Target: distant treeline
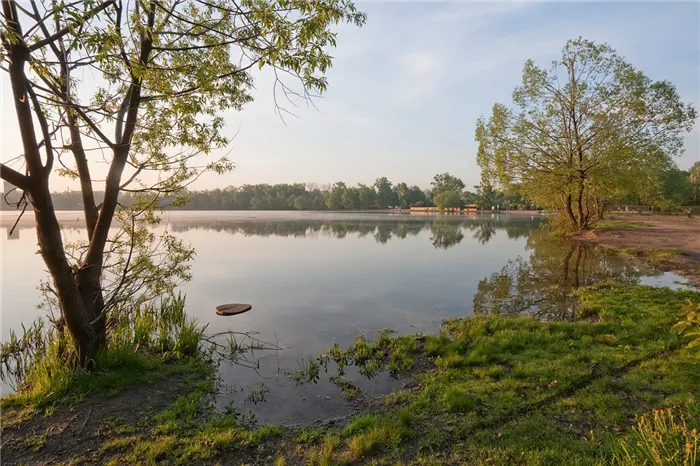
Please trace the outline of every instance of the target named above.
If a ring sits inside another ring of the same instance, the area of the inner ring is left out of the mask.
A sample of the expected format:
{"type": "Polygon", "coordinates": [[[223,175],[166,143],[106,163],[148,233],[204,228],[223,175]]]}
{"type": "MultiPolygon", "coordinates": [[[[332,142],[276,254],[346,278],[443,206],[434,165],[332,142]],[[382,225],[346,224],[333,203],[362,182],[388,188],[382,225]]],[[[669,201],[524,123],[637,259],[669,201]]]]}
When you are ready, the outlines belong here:
{"type": "MultiPolygon", "coordinates": [[[[445,207],[456,207],[475,203],[480,209],[521,210],[533,209],[533,205],[517,193],[508,194],[496,191],[489,185],[476,186],[474,192],[466,190],[462,180],[447,173],[435,175],[430,189],[423,190],[419,187],[402,182],[394,184],[385,177],[380,178],[372,185],[361,184],[350,186],[341,181],[323,188],[313,184],[260,184],[209,190],[191,191],[182,194],[187,200],[184,205],[167,198],[162,206],[167,209],[196,210],[365,210],[430,206],[445,207]]],[[[79,190],[53,193],[53,202],[57,210],[82,210],[82,199],[79,190]]],[[[8,194],[9,206],[3,196],[2,210],[13,209],[20,195],[17,191],[8,194]]],[[[123,196],[120,201],[124,204],[130,204],[130,196],[123,196]]],[[[103,192],[95,192],[97,203],[103,198],[103,192]]]]}
{"type": "MultiPolygon", "coordinates": [[[[52,199],[56,211],[70,211],[83,210],[82,196],[81,191],[66,191],[62,192],[56,192],[52,193],[52,199]]],[[[0,210],[16,210],[22,194],[20,190],[14,190],[2,194],[0,202],[0,210]]],[[[99,204],[104,198],[104,191],[94,191],[95,202],[99,204]]],[[[129,197],[122,194],[120,198],[120,203],[129,203],[129,197]]]]}
{"type": "MultiPolygon", "coordinates": [[[[162,206],[166,209],[193,210],[362,210],[385,209],[392,207],[404,208],[425,206],[452,207],[474,204],[484,210],[531,210],[537,207],[518,192],[508,193],[496,190],[486,182],[474,187],[474,191],[466,190],[464,182],[459,178],[444,172],[434,176],[430,190],[402,182],[394,184],[385,177],[380,178],[372,185],[361,184],[350,186],[343,182],[322,186],[302,183],[269,185],[265,184],[245,185],[238,187],[184,192],[185,203],[181,204],[173,199],[165,199],[162,206]]],[[[700,161],[689,171],[670,169],[661,174],[661,193],[657,199],[668,199],[671,204],[689,206],[700,205],[700,161]]],[[[82,199],[80,191],[54,192],[52,196],[56,210],[70,211],[82,210],[82,199]]],[[[21,191],[13,190],[0,199],[0,210],[15,210],[21,191]]],[[[629,194],[618,198],[615,204],[644,204],[644,199],[629,194]]],[[[119,202],[128,206],[131,202],[130,195],[122,194],[119,202]]],[[[105,194],[101,191],[95,191],[95,200],[99,203],[105,194]]]]}
{"type": "Polygon", "coordinates": [[[189,201],[182,209],[197,210],[363,210],[418,207],[426,206],[453,207],[469,204],[475,204],[484,209],[495,207],[502,209],[529,209],[534,206],[517,194],[510,195],[495,191],[489,187],[476,186],[476,192],[462,190],[464,186],[458,178],[458,186],[448,187],[434,183],[432,189],[423,190],[417,186],[410,186],[402,182],[394,185],[386,177],[378,179],[372,186],[361,184],[349,186],[343,182],[338,182],[324,189],[299,183],[270,185],[266,184],[246,185],[235,188],[188,192],[189,201]]]}
{"type": "Polygon", "coordinates": [[[429,190],[424,191],[416,186],[408,186],[405,182],[394,185],[385,178],[381,178],[372,186],[365,185],[349,186],[342,182],[338,182],[323,189],[313,185],[308,186],[300,183],[270,185],[266,184],[246,185],[236,188],[219,189],[188,192],[189,202],[182,208],[196,210],[359,210],[386,209],[390,207],[403,207],[431,205],[432,196],[429,190]]]}

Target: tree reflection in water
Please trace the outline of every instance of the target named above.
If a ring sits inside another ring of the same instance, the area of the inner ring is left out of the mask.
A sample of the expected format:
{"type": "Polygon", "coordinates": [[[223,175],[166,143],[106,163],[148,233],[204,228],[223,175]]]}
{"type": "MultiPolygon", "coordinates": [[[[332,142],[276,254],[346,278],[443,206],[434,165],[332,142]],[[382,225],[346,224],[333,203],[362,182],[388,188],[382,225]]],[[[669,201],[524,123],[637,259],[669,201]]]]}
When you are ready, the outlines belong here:
{"type": "Polygon", "coordinates": [[[434,247],[437,248],[448,249],[460,243],[464,237],[462,230],[462,226],[444,221],[440,220],[436,220],[430,225],[431,235],[431,240],[434,247]]]}
{"type": "Polygon", "coordinates": [[[577,288],[606,282],[613,280],[620,283],[637,283],[642,275],[648,275],[618,256],[579,242],[553,237],[542,230],[532,230],[529,235],[526,247],[533,252],[527,260],[520,257],[511,261],[500,271],[480,280],[474,299],[474,310],[476,314],[531,315],[541,319],[573,319],[577,313],[577,300],[573,293],[577,288]]]}
{"type": "Polygon", "coordinates": [[[551,236],[545,230],[537,228],[543,218],[516,215],[476,216],[385,216],[379,219],[377,215],[365,218],[359,217],[344,219],[289,219],[244,219],[213,221],[209,219],[192,219],[171,223],[175,232],[193,229],[206,230],[251,236],[313,237],[324,236],[341,240],[350,236],[361,238],[372,237],[379,245],[428,232],[428,237],[434,248],[447,250],[460,244],[468,233],[481,244],[486,244],[503,231],[511,239],[527,238],[526,248],[531,254],[526,258],[519,257],[511,261],[499,272],[483,278],[474,297],[474,312],[516,315],[532,315],[542,319],[570,319],[576,316],[577,299],[571,295],[577,288],[613,280],[624,283],[635,283],[650,272],[640,270],[619,257],[586,245],[551,236]]]}
{"type": "Polygon", "coordinates": [[[339,239],[352,235],[359,237],[373,236],[377,243],[384,244],[393,239],[404,239],[409,236],[415,236],[424,231],[430,231],[430,240],[436,249],[448,249],[457,245],[464,239],[465,231],[473,232],[473,237],[482,244],[489,242],[499,229],[505,231],[509,239],[515,239],[527,236],[530,231],[539,224],[540,218],[533,219],[529,217],[507,216],[488,218],[454,216],[450,217],[401,218],[337,220],[273,220],[213,221],[202,221],[190,220],[172,225],[174,231],[184,231],[192,229],[201,229],[250,236],[278,236],[309,237],[323,235],[339,239]]]}

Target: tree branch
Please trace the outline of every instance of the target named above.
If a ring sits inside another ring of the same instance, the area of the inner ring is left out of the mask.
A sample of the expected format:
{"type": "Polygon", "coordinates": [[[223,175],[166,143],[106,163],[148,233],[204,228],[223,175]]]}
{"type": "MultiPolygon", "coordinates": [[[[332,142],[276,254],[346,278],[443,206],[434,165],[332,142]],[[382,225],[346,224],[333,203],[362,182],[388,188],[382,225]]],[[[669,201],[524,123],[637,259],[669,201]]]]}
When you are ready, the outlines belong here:
{"type": "Polygon", "coordinates": [[[48,123],[44,114],[41,109],[39,102],[30,82],[27,82],[27,92],[31,98],[36,116],[37,116],[44,140],[43,142],[45,147],[46,155],[46,162],[44,166],[44,169],[46,176],[51,172],[54,160],[53,148],[51,139],[51,135],[48,127],[48,123]]]}
{"type": "Polygon", "coordinates": [[[115,0],[109,0],[95,7],[86,13],[77,21],[63,28],[54,34],[39,41],[30,46],[28,51],[32,52],[52,43],[71,32],[76,26],[78,26],[115,3],[115,0]]]}
{"type": "Polygon", "coordinates": [[[24,191],[28,191],[31,186],[31,180],[28,176],[24,175],[9,167],[2,163],[0,163],[0,177],[4,180],[18,188],[24,191]]]}

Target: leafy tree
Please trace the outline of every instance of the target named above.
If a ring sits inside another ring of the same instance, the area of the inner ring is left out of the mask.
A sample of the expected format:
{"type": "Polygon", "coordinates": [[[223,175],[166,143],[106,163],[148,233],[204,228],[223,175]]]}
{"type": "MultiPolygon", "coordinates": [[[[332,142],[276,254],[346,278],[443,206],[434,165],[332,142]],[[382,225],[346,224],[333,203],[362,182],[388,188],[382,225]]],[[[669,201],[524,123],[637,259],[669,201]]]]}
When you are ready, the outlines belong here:
{"type": "MultiPolygon", "coordinates": [[[[303,183],[270,185],[266,184],[250,185],[198,191],[182,190],[187,199],[187,204],[178,203],[176,195],[164,198],[161,206],[165,209],[207,210],[291,210],[324,210],[328,208],[327,201],[335,203],[336,209],[376,209],[376,193],[373,187],[369,187],[361,184],[356,187],[349,187],[344,183],[336,184],[336,199],[331,201],[332,187],[331,191],[325,192],[318,189],[308,189],[303,183]]],[[[428,204],[430,191],[424,192],[417,186],[408,186],[404,183],[398,183],[394,190],[398,204],[405,207],[412,206],[424,206],[428,204]],[[399,201],[399,192],[402,197],[399,201]]],[[[490,202],[481,206],[487,209],[496,204],[514,209],[524,209],[531,208],[531,204],[520,193],[507,194],[490,188],[490,202]]],[[[78,191],[51,193],[56,210],[82,210],[82,194],[78,191]]],[[[3,209],[10,208],[19,201],[21,195],[15,191],[6,195],[0,205],[3,209]]],[[[131,206],[137,195],[130,193],[120,193],[119,204],[126,207],[131,206]]],[[[479,195],[465,190],[461,196],[464,204],[477,203],[479,195]]],[[[94,195],[98,203],[104,198],[104,192],[95,190],[94,195]]],[[[657,175],[657,196],[661,196],[660,192],[661,186],[657,175]]]]}
{"type": "Polygon", "coordinates": [[[633,166],[629,168],[628,176],[622,179],[618,180],[611,178],[608,183],[615,184],[614,199],[617,203],[644,205],[653,205],[658,207],[662,207],[666,204],[663,199],[661,179],[661,173],[673,167],[672,160],[662,156],[653,158],[649,158],[646,164],[642,165],[633,166]]]}
{"type": "Polygon", "coordinates": [[[425,200],[425,205],[428,206],[434,206],[433,192],[429,189],[427,189],[423,191],[423,192],[425,200]]]}
{"type": "Polygon", "coordinates": [[[266,68],[299,78],[304,97],[327,88],[325,73],[331,65],[329,50],[337,41],[331,25],[342,21],[361,25],[366,18],[347,0],[312,2],[300,0],[97,0],[44,2],[3,0],[0,29],[3,69],[8,73],[23,151],[24,171],[1,164],[0,177],[21,190],[34,213],[40,252],[53,281],[49,285],[82,364],[91,360],[107,340],[107,322],[128,306],[128,299],[170,291],[177,281],[188,278],[186,265],[193,252],[170,236],[163,242],[153,237],[143,222],[158,223],[154,211],[164,196],[175,196],[175,203],[183,203],[182,189],[206,171],[225,172],[233,167],[226,158],[210,160],[205,157],[226,145],[221,112],[228,109],[239,110],[252,99],[252,68],[266,68]],[[58,156],[62,164],[57,173],[79,179],[86,222],[86,240],[70,249],[64,244],[48,183],[58,156]],[[102,178],[93,176],[95,165],[105,159],[108,166],[102,203],[97,204],[93,187],[102,178]],[[137,195],[129,208],[119,207],[119,196],[123,191],[137,195]],[[110,238],[112,224],[123,225],[120,233],[110,238]],[[167,248],[158,255],[151,246],[160,243],[167,248]]]}
{"type": "Polygon", "coordinates": [[[376,202],[376,192],[373,187],[369,187],[360,183],[358,186],[360,199],[360,205],[361,209],[366,210],[370,209],[374,207],[376,202]]]}
{"type": "Polygon", "coordinates": [[[485,210],[489,210],[496,205],[496,193],[491,185],[488,181],[484,181],[481,185],[475,186],[476,192],[475,198],[475,202],[479,209],[485,210]]]}
{"type": "Polygon", "coordinates": [[[410,191],[408,186],[404,181],[396,185],[396,189],[398,201],[399,206],[404,209],[409,207],[411,203],[410,200],[410,191]]]}
{"type": "Polygon", "coordinates": [[[689,172],[681,170],[676,167],[674,167],[661,173],[660,177],[662,196],[664,200],[675,206],[685,205],[689,203],[692,195],[692,187],[690,179],[689,172]]]}
{"type": "Polygon", "coordinates": [[[451,208],[457,208],[461,207],[462,203],[459,193],[455,191],[444,191],[434,196],[434,201],[436,206],[439,210],[443,210],[451,208]]]}
{"type": "Polygon", "coordinates": [[[392,200],[394,199],[394,193],[392,189],[392,183],[385,177],[381,177],[376,180],[374,186],[376,189],[376,204],[379,209],[385,209],[392,204],[392,200]]]}
{"type": "Polygon", "coordinates": [[[527,198],[522,195],[519,191],[509,194],[505,194],[504,198],[504,202],[510,210],[530,210],[534,208],[527,198]]]}
{"type": "Polygon", "coordinates": [[[435,175],[431,183],[433,194],[434,196],[443,192],[450,191],[460,193],[465,189],[465,185],[461,179],[454,176],[447,173],[439,174],[435,175]]]}
{"type": "Polygon", "coordinates": [[[693,205],[700,205],[700,161],[699,161],[694,163],[694,164],[689,171],[689,180],[691,184],[691,201],[693,205]]]}
{"type": "Polygon", "coordinates": [[[408,206],[416,206],[419,204],[425,205],[427,201],[425,194],[419,187],[414,185],[408,188],[408,192],[407,197],[408,206]]]}
{"type": "Polygon", "coordinates": [[[476,204],[478,199],[477,194],[474,193],[470,191],[465,190],[462,194],[462,198],[464,203],[467,205],[472,204],[476,204]]]}
{"type": "Polygon", "coordinates": [[[343,205],[345,209],[352,210],[356,210],[361,208],[360,195],[359,189],[352,187],[348,187],[343,195],[343,205]]]}
{"type": "Polygon", "coordinates": [[[332,186],[331,190],[327,196],[327,200],[326,204],[329,209],[334,210],[340,210],[344,208],[344,201],[347,189],[347,186],[342,182],[337,182],[332,186]]]}
{"type": "Polygon", "coordinates": [[[607,44],[600,45],[579,38],[567,42],[559,59],[546,69],[537,67],[532,60],[527,61],[523,70],[522,85],[514,90],[512,107],[496,104],[489,119],[480,118],[477,123],[476,139],[479,143],[477,158],[482,170],[482,177],[503,188],[518,186],[522,193],[539,205],[557,208],[567,219],[572,229],[581,230],[602,213],[599,208],[619,194],[616,186],[640,171],[651,170],[669,157],[683,152],[682,134],[691,129],[697,113],[691,105],[682,103],[674,87],[667,81],[654,82],[617,55],[607,44]]]}
{"type": "Polygon", "coordinates": [[[308,210],[309,208],[309,203],[305,197],[300,195],[301,196],[297,196],[294,200],[294,206],[296,210],[308,210]]]}

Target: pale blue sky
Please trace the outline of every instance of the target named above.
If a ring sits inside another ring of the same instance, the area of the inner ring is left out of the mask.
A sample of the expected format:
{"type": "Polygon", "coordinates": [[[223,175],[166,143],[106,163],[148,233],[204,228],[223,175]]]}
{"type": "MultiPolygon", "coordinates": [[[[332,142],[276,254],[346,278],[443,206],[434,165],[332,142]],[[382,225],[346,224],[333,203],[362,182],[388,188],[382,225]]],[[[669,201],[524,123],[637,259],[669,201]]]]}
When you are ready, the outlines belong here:
{"type": "MultiPolygon", "coordinates": [[[[372,183],[378,176],[427,187],[434,173],[448,171],[463,178],[469,187],[479,182],[474,129],[477,117],[489,114],[494,102],[509,102],[513,88],[519,83],[524,62],[529,57],[544,65],[558,56],[566,40],[580,36],[599,42],[608,42],[620,54],[653,79],[672,81],[683,98],[700,108],[700,6],[698,2],[497,3],[452,2],[358,2],[358,7],[369,15],[365,28],[341,26],[334,66],[328,75],[329,89],[313,108],[293,109],[299,118],[286,117],[286,127],[274,110],[271,76],[263,72],[256,82],[256,101],[240,112],[226,113],[229,134],[237,133],[229,157],[238,165],[234,172],[221,176],[206,176],[193,187],[206,188],[253,183],[306,182],[329,183],[342,180],[349,184],[372,183]]],[[[700,159],[700,129],[697,125],[686,141],[686,155],[677,161],[683,169],[700,159]]],[[[3,140],[3,160],[7,159],[8,140],[3,140]]],[[[13,136],[5,122],[3,139],[13,136]]],[[[62,189],[65,182],[53,182],[54,189],[62,189]]]]}
{"type": "MultiPolygon", "coordinates": [[[[342,27],[334,67],[329,74],[329,92],[316,102],[317,109],[296,109],[298,118],[286,118],[286,127],[275,114],[268,81],[259,78],[257,100],[241,113],[230,115],[227,120],[232,129],[240,129],[231,156],[238,166],[234,172],[218,179],[207,178],[206,185],[238,185],[243,183],[308,181],[326,183],[338,181],[372,183],[379,175],[427,187],[434,173],[448,171],[463,178],[469,187],[479,182],[474,133],[476,118],[489,113],[494,102],[509,102],[513,88],[519,83],[524,62],[529,57],[544,65],[558,56],[567,39],[579,36],[595,41],[606,42],[654,80],[668,79],[676,85],[682,97],[700,109],[700,8],[698,3],[634,3],[612,2],[582,3],[484,3],[462,2],[454,3],[364,2],[357,5],[369,15],[364,28],[342,27]]],[[[677,161],[684,169],[700,158],[699,125],[687,139],[686,155],[677,161]]]]}

